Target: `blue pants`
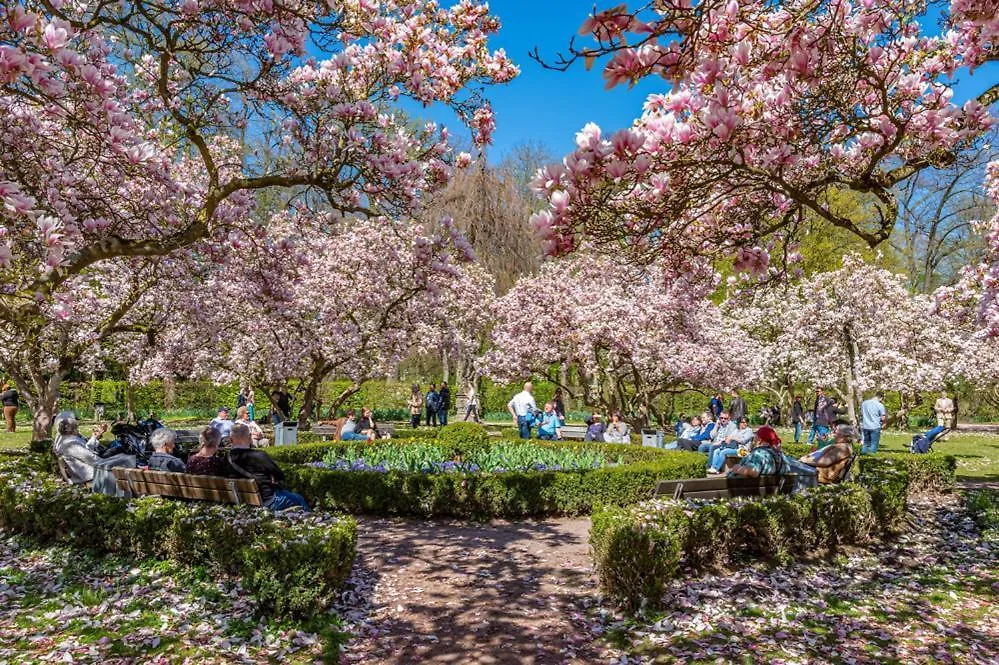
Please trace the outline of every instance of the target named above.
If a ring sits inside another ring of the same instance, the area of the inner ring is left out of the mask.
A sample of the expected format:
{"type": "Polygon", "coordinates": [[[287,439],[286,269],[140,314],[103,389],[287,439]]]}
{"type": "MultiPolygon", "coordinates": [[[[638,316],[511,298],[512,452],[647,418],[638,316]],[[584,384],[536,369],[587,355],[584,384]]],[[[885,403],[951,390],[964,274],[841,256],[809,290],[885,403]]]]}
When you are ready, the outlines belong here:
{"type": "Polygon", "coordinates": [[[299,494],[283,489],[276,489],[273,496],[265,503],[265,507],[276,512],[297,506],[308,512],[309,508],[304,498],[299,494]]]}
{"type": "Polygon", "coordinates": [[[880,439],[881,429],[862,429],[862,434],[863,446],[862,444],[861,454],[875,454],[878,450],[880,439]]]}
{"type": "Polygon", "coordinates": [[[724,465],[725,459],[728,455],[734,455],[738,454],[738,448],[717,448],[712,454],[709,467],[719,472],[724,465]]]}
{"type": "Polygon", "coordinates": [[[802,426],[801,422],[794,422],[794,442],[799,443],[802,430],[802,426]]]}
{"type": "Polygon", "coordinates": [[[366,435],[354,432],[341,433],[340,439],[345,441],[354,440],[361,440],[366,441],[370,438],[366,435]]]}
{"type": "Polygon", "coordinates": [[[426,426],[437,426],[437,411],[432,409],[428,407],[426,410],[426,426]]]}
{"type": "Polygon", "coordinates": [[[710,453],[711,449],[713,445],[709,440],[704,442],[700,443],[697,449],[697,452],[702,453],[710,453]]]}
{"type": "Polygon", "coordinates": [[[813,425],[810,431],[808,439],[808,443],[812,445],[817,435],[822,438],[827,437],[830,431],[829,427],[824,425],[813,425]]]}
{"type": "Polygon", "coordinates": [[[441,408],[438,412],[438,420],[440,425],[444,426],[448,424],[448,410],[445,408],[441,408]]]}
{"type": "Polygon", "coordinates": [[[555,440],[556,436],[555,432],[549,432],[540,428],[538,431],[537,438],[540,440],[555,440]]]}
{"type": "Polygon", "coordinates": [[[518,416],[517,421],[519,433],[521,439],[531,439],[531,426],[527,416],[518,416]]]}

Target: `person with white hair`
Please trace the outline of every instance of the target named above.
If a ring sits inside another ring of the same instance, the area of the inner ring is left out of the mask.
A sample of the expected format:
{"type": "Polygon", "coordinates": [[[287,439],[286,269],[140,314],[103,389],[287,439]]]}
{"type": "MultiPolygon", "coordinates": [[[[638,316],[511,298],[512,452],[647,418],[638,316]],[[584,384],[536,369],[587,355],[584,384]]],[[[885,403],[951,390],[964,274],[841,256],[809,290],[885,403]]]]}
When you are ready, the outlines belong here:
{"type": "Polygon", "coordinates": [[[84,484],[93,481],[95,464],[101,459],[98,454],[100,437],[108,430],[107,425],[99,425],[93,430],[92,435],[89,439],[84,439],[79,433],[79,423],[72,412],[62,412],[56,416],[54,425],[56,434],[51,451],[62,461],[70,482],[74,484],[84,484]]]}
{"type": "Polygon", "coordinates": [[[507,409],[511,416],[515,425],[518,427],[519,433],[521,439],[530,439],[532,426],[531,415],[538,410],[533,394],[533,386],[531,382],[525,382],[523,391],[514,396],[507,404],[507,409]]]}
{"type": "Polygon", "coordinates": [[[149,441],[155,451],[150,455],[147,465],[150,470],[185,473],[187,469],[184,462],[172,454],[175,448],[177,435],[175,431],[166,427],[155,430],[149,437],[149,441]]]}

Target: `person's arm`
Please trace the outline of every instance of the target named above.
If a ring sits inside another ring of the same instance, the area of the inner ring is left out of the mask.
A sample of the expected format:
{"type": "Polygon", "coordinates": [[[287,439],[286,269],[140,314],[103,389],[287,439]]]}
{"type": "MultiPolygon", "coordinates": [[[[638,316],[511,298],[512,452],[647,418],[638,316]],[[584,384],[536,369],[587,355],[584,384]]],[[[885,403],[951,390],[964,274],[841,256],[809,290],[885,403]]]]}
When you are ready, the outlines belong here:
{"type": "Polygon", "coordinates": [[[514,406],[514,400],[512,399],[507,403],[507,408],[512,417],[514,423],[517,424],[517,415],[514,406]]]}

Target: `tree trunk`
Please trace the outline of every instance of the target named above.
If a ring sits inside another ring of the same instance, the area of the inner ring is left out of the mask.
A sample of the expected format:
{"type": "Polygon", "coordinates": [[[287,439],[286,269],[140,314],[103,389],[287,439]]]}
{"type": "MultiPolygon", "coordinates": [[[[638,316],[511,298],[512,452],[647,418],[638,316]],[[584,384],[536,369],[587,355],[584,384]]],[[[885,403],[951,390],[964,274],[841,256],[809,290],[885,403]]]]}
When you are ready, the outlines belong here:
{"type": "Polygon", "coordinates": [[[299,429],[304,431],[309,428],[320,387],[327,373],[325,364],[315,368],[309,378],[304,391],[297,418],[299,429]]]}
{"type": "Polygon", "coordinates": [[[450,369],[449,354],[445,348],[442,352],[442,374],[444,382],[450,382],[450,369]]]}
{"type": "Polygon", "coordinates": [[[334,398],[330,406],[330,413],[333,414],[352,396],[358,392],[360,388],[360,382],[355,382],[350,385],[334,398]]]}
{"type": "Polygon", "coordinates": [[[846,371],[846,393],[844,396],[847,403],[848,417],[852,425],[856,426],[858,423],[857,414],[859,410],[859,396],[857,392],[856,379],[856,364],[859,351],[850,329],[847,326],[844,330],[844,342],[846,346],[848,361],[846,371]]]}
{"type": "Polygon", "coordinates": [[[171,410],[175,408],[176,402],[176,381],[172,376],[168,376],[163,380],[164,392],[164,410],[171,410]]]}
{"type": "Polygon", "coordinates": [[[56,373],[47,380],[35,376],[33,391],[27,389],[28,385],[19,385],[26,402],[33,412],[32,441],[52,439],[52,427],[56,412],[60,386],[62,378],[61,374],[56,373]]]}
{"type": "Polygon", "coordinates": [[[130,421],[136,421],[134,393],[134,390],[131,382],[126,380],[125,391],[125,404],[129,422],[130,421]]]}

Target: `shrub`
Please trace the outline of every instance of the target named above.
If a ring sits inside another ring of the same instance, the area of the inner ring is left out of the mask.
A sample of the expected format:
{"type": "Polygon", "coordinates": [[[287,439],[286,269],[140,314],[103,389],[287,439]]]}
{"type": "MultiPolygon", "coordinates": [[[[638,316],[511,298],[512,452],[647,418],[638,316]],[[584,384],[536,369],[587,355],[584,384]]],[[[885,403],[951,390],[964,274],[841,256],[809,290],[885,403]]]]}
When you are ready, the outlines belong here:
{"type": "Polygon", "coordinates": [[[277,616],[305,618],[322,612],[348,575],[354,557],[356,542],[356,523],[350,518],[314,514],[276,515],[264,509],[242,506],[177,502],[148,496],[129,501],[90,492],[55,481],[51,475],[37,471],[37,463],[31,460],[0,461],[0,527],[35,538],[42,543],[70,544],[100,552],[139,558],[168,558],[187,564],[204,565],[218,573],[236,576],[258,601],[263,612],[277,616]]]}
{"type": "Polygon", "coordinates": [[[877,521],[870,496],[861,486],[847,484],[810,489],[798,495],[780,495],[759,500],[741,499],[707,502],[664,500],[649,501],[629,508],[607,508],[593,512],[590,538],[601,589],[629,610],[659,606],[665,585],[683,570],[700,569],[715,564],[733,564],[748,556],[784,562],[804,554],[834,550],[841,545],[863,544],[870,539],[877,521]]]}
{"type": "Polygon", "coordinates": [[[967,493],[966,503],[969,514],[978,526],[985,540],[999,542],[999,493],[993,490],[984,489],[967,493]]]}
{"type": "Polygon", "coordinates": [[[862,465],[865,471],[869,469],[873,470],[881,466],[902,466],[908,475],[908,491],[913,494],[928,492],[948,492],[953,490],[956,480],[956,458],[952,455],[937,453],[922,454],[898,453],[890,453],[873,456],[863,456],[862,465]]]}
{"type": "MultiPolygon", "coordinates": [[[[562,514],[575,515],[589,513],[595,505],[620,506],[633,504],[650,498],[658,480],[701,477],[705,475],[704,456],[694,453],[664,451],[627,445],[531,441],[531,445],[583,453],[600,453],[622,465],[574,471],[524,471],[497,473],[446,473],[430,474],[390,472],[342,471],[305,466],[329,455],[337,457],[349,455],[357,447],[340,442],[282,447],[273,451],[272,456],[284,469],[288,486],[317,506],[354,513],[391,514],[424,516],[503,517],[562,514]]],[[[389,441],[377,441],[372,446],[397,445],[389,441]]]]}
{"type": "Polygon", "coordinates": [[[490,443],[490,437],[487,430],[481,425],[473,422],[455,422],[440,428],[437,435],[438,442],[454,450],[457,457],[463,458],[472,453],[488,447],[490,443]]]}

